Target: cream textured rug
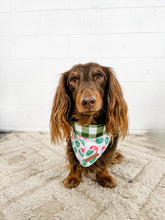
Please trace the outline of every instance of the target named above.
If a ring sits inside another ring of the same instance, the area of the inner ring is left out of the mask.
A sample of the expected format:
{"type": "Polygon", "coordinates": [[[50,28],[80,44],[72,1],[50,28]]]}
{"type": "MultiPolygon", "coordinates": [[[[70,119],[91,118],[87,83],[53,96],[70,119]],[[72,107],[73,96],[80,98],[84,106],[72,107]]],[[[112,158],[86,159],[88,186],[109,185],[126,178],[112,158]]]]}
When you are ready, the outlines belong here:
{"type": "Polygon", "coordinates": [[[108,171],[117,179],[118,185],[115,189],[103,188],[94,181],[84,176],[82,182],[76,189],[65,189],[61,181],[67,176],[68,172],[65,167],[67,163],[65,156],[65,146],[54,146],[50,144],[49,134],[41,133],[16,133],[11,133],[0,139],[0,220],[28,220],[33,219],[50,220],[55,219],[70,220],[91,220],[95,219],[102,220],[127,220],[132,219],[151,220],[165,220],[165,152],[161,149],[155,150],[155,145],[160,143],[158,141],[151,143],[148,136],[144,135],[143,136],[129,135],[125,140],[120,142],[118,149],[121,150],[125,157],[122,163],[116,165],[108,171]]]}

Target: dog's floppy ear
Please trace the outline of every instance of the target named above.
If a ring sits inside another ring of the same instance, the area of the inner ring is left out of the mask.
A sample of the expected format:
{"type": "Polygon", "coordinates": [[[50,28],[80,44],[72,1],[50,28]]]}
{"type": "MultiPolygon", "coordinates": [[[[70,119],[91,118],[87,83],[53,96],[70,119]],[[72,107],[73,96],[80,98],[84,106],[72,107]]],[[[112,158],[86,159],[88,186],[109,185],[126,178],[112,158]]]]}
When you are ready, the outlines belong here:
{"type": "Polygon", "coordinates": [[[120,85],[113,72],[112,68],[106,67],[104,67],[105,70],[107,75],[108,81],[106,98],[107,100],[106,122],[106,129],[107,133],[111,133],[113,137],[114,136],[118,135],[124,138],[126,136],[128,128],[127,108],[127,104],[123,97],[123,93],[120,85]]]}
{"type": "Polygon", "coordinates": [[[50,121],[51,140],[51,141],[55,143],[55,144],[59,142],[59,140],[69,136],[70,134],[71,127],[69,121],[69,115],[71,104],[71,102],[66,88],[68,73],[70,72],[67,72],[63,73],[60,79],[59,85],[58,85],[55,96],[54,97],[50,121]]]}

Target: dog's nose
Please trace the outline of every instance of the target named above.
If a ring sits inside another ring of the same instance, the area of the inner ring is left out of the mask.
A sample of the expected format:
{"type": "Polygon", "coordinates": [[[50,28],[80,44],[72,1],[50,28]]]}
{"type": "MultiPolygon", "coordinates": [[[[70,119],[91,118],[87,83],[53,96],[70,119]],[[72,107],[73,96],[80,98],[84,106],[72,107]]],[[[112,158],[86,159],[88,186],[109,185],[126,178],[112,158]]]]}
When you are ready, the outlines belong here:
{"type": "Polygon", "coordinates": [[[96,103],[96,98],[93,96],[87,96],[89,97],[84,97],[81,99],[81,103],[84,107],[89,109],[93,107],[96,103]]]}

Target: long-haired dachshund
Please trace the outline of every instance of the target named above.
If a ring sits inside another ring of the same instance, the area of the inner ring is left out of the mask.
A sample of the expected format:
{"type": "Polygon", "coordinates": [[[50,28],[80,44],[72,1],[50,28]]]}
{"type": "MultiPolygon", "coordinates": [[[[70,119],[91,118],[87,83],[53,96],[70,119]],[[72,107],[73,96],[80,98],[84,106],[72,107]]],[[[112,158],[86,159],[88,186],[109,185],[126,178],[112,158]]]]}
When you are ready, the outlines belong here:
{"type": "Polygon", "coordinates": [[[102,66],[96,63],[88,63],[86,64],[79,64],[74,66],[69,70],[62,74],[54,99],[50,121],[51,138],[52,142],[57,143],[65,138],[67,143],[67,154],[70,165],[70,172],[67,178],[63,180],[64,186],[70,188],[78,186],[80,183],[82,175],[82,171],[85,173],[91,172],[96,174],[96,181],[101,185],[105,187],[114,187],[117,185],[115,179],[109,175],[107,168],[121,161],[122,154],[116,150],[119,137],[126,137],[128,127],[127,112],[127,105],[124,99],[121,87],[114,74],[112,69],[108,67],[102,66]]]}

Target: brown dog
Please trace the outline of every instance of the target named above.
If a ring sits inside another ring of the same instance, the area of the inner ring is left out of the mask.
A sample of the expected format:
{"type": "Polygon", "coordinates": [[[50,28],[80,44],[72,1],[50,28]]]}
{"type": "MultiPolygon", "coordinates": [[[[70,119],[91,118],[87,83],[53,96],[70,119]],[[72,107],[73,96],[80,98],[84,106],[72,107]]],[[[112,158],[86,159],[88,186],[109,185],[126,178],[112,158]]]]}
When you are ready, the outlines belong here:
{"type": "Polygon", "coordinates": [[[108,174],[107,168],[113,164],[118,162],[121,160],[122,156],[116,149],[119,137],[123,137],[124,138],[127,133],[128,126],[127,113],[127,105],[123,97],[121,88],[111,68],[105,67],[95,63],[88,63],[86,64],[79,64],[74,66],[68,71],[62,74],[54,99],[50,121],[51,137],[53,143],[58,143],[60,139],[66,139],[67,143],[67,153],[70,164],[70,172],[67,178],[63,182],[65,186],[70,188],[78,186],[81,180],[81,175],[82,171],[87,172],[92,172],[96,173],[96,180],[100,185],[108,187],[116,187],[116,180],[108,174]],[[83,167],[79,162],[74,153],[71,141],[72,122],[76,122],[81,126],[96,125],[105,124],[106,133],[111,136],[111,140],[102,156],[97,159],[90,167],[83,167]]]}

